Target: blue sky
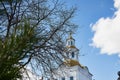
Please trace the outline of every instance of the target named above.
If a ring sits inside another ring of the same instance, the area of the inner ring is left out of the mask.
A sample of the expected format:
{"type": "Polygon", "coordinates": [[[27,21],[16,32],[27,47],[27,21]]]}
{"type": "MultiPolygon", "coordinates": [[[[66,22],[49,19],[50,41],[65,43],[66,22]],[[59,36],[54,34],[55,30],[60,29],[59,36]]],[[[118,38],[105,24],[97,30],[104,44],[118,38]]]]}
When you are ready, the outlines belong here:
{"type": "Polygon", "coordinates": [[[80,55],[84,54],[84,56],[80,56],[80,60],[79,58],[81,64],[86,66],[90,69],[89,70],[93,75],[93,79],[98,80],[117,80],[118,76],[117,73],[120,69],[120,35],[119,37],[120,31],[120,0],[81,0],[65,0],[65,1],[69,7],[70,6],[75,5],[78,9],[76,15],[75,13],[74,21],[79,27],[79,28],[75,34],[73,36],[76,40],[76,45],[80,50],[80,55]]]}

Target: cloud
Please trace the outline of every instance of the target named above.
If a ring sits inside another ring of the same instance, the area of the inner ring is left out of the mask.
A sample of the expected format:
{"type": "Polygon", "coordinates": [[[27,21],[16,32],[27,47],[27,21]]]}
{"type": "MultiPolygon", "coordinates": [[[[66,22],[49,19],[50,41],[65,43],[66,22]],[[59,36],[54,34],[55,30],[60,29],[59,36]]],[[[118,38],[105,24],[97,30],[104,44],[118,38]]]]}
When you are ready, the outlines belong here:
{"type": "Polygon", "coordinates": [[[120,0],[114,0],[114,6],[116,9],[116,10],[112,18],[109,17],[105,18],[100,18],[96,23],[92,25],[92,31],[94,31],[94,35],[92,39],[92,46],[97,47],[95,48],[100,48],[102,54],[109,54],[107,55],[118,54],[120,57],[120,0]]]}

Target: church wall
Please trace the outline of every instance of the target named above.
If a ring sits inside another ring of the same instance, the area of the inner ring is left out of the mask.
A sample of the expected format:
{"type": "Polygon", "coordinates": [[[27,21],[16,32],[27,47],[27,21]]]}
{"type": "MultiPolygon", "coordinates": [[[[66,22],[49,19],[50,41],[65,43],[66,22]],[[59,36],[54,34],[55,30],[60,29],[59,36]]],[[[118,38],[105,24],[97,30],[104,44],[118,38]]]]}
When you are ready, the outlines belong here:
{"type": "Polygon", "coordinates": [[[78,77],[79,75],[78,79],[81,80],[92,80],[92,76],[87,69],[79,67],[78,68],[79,72],[78,70],[78,77]]]}
{"type": "Polygon", "coordinates": [[[65,80],[70,80],[71,75],[72,76],[74,80],[92,80],[92,76],[87,69],[84,69],[77,65],[78,66],[68,67],[64,67],[56,71],[57,75],[55,75],[55,79],[60,80],[62,80],[63,77],[65,77],[65,80]]]}
{"type": "Polygon", "coordinates": [[[65,77],[65,80],[70,80],[70,77],[73,77],[74,80],[77,80],[77,72],[76,74],[77,70],[77,67],[75,66],[73,67],[68,67],[64,68],[66,67],[59,69],[57,72],[56,70],[57,74],[58,75],[53,76],[56,78],[54,79],[61,80],[62,80],[63,77],[65,77]]]}

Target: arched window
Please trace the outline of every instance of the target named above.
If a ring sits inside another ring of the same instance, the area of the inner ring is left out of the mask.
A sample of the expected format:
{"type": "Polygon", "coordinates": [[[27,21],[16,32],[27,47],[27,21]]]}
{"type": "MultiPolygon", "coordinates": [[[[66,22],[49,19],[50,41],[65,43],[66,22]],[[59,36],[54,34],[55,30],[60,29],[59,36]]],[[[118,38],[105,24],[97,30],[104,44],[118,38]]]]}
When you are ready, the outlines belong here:
{"type": "Polygon", "coordinates": [[[73,51],[72,53],[72,57],[73,59],[75,55],[73,51]]]}
{"type": "Polygon", "coordinates": [[[74,80],[73,75],[72,77],[71,75],[70,80],[74,80]]]}
{"type": "Polygon", "coordinates": [[[62,80],[65,80],[65,77],[62,77],[62,80]]]}
{"type": "Polygon", "coordinates": [[[71,45],[73,45],[73,42],[71,40],[71,45]]]}
{"type": "Polygon", "coordinates": [[[68,45],[70,45],[70,41],[68,41],[68,45]]]}
{"type": "Polygon", "coordinates": [[[49,78],[46,80],[51,80],[49,78]]]}

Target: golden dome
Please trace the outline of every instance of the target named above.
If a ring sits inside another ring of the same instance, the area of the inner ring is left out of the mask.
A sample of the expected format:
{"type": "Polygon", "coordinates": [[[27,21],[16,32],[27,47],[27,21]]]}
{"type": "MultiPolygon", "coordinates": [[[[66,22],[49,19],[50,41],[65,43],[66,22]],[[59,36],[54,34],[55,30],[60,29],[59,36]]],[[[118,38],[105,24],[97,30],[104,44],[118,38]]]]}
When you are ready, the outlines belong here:
{"type": "Polygon", "coordinates": [[[69,60],[65,60],[64,64],[71,67],[74,66],[78,65],[79,66],[82,68],[84,68],[84,66],[82,66],[77,60],[67,59],[69,60]]]}
{"type": "Polygon", "coordinates": [[[74,46],[65,46],[68,48],[77,48],[74,46]]]}

